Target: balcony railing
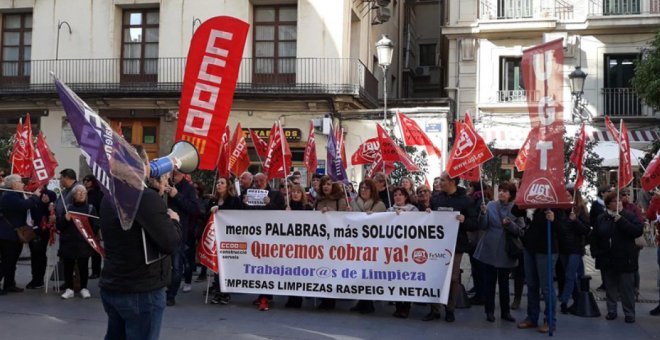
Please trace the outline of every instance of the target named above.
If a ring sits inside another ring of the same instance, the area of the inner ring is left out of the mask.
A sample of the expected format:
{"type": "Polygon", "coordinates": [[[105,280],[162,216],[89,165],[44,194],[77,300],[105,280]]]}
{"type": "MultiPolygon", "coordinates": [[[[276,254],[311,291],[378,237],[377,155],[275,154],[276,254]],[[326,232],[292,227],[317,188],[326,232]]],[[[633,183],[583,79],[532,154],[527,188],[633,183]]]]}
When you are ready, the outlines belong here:
{"type": "Polygon", "coordinates": [[[529,98],[535,101],[538,97],[539,93],[538,91],[516,90],[498,90],[497,93],[497,103],[526,103],[529,98]]]}
{"type": "Polygon", "coordinates": [[[647,14],[660,14],[660,0],[589,0],[588,9],[588,16],[592,17],[609,16],[634,15],[647,14]]]}
{"type": "Polygon", "coordinates": [[[555,18],[559,20],[568,20],[573,18],[574,7],[569,0],[480,0],[479,13],[480,20],[496,20],[519,19],[544,19],[555,18]]]}
{"type": "MultiPolygon", "coordinates": [[[[110,59],[30,60],[29,75],[20,77],[0,76],[0,95],[26,95],[55,93],[55,88],[50,75],[51,71],[75,91],[83,93],[124,94],[167,94],[176,95],[180,94],[185,68],[186,58],[159,58],[152,74],[122,74],[122,59],[110,59]]],[[[368,102],[372,106],[377,105],[378,91],[378,82],[365,65],[357,59],[339,58],[298,58],[291,64],[286,65],[291,73],[256,73],[252,58],[244,58],[240,67],[236,90],[236,95],[351,95],[368,102]]]]}
{"type": "Polygon", "coordinates": [[[653,114],[652,109],[643,104],[642,100],[632,88],[601,88],[601,92],[603,96],[604,109],[603,111],[604,115],[626,117],[633,117],[648,116],[653,114]]]}

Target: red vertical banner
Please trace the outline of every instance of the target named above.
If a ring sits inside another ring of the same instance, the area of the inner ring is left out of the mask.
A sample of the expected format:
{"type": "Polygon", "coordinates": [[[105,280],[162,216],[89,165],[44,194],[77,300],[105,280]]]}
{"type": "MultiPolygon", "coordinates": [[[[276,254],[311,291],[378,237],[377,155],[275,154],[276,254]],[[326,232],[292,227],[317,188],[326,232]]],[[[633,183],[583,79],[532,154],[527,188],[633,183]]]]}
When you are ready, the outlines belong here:
{"type": "Polygon", "coordinates": [[[37,143],[34,152],[32,176],[28,188],[31,189],[36,189],[36,188],[46,184],[55,176],[55,170],[59,164],[53,156],[46,142],[42,132],[39,132],[37,143]]]}
{"type": "Polygon", "coordinates": [[[305,150],[303,162],[307,170],[308,178],[311,178],[311,174],[315,174],[318,164],[316,149],[315,138],[314,125],[312,121],[310,121],[310,127],[309,134],[305,150]]]}
{"type": "Polygon", "coordinates": [[[219,269],[217,245],[215,234],[215,226],[214,228],[215,221],[214,214],[212,214],[209,219],[204,230],[203,234],[197,247],[197,253],[200,263],[215,273],[219,273],[219,269]]]}
{"type": "Polygon", "coordinates": [[[229,154],[230,150],[229,146],[229,142],[231,134],[229,126],[225,126],[225,130],[221,137],[221,143],[217,161],[217,168],[218,176],[223,177],[229,177],[229,154]]]}
{"type": "Polygon", "coordinates": [[[226,125],[232,105],[239,70],[249,26],[250,25],[236,18],[221,16],[209,19],[200,25],[193,36],[188,54],[179,111],[179,120],[175,140],[187,140],[196,147],[200,157],[199,169],[206,170],[214,170],[220,152],[221,140],[221,135],[215,132],[220,131],[226,125]]]}
{"type": "Polygon", "coordinates": [[[248,149],[240,123],[237,123],[236,129],[235,129],[231,144],[228,165],[229,171],[237,177],[247,170],[250,164],[248,149]]]}
{"type": "Polygon", "coordinates": [[[531,130],[524,142],[522,147],[521,147],[517,156],[515,160],[515,165],[518,171],[521,172],[525,171],[526,164],[529,151],[530,147],[530,138],[532,134],[531,130]]]}
{"type": "Polygon", "coordinates": [[[633,179],[632,164],[630,151],[629,136],[628,130],[623,120],[620,121],[619,158],[619,167],[618,184],[619,188],[625,187],[631,183],[633,179]]]}
{"type": "Polygon", "coordinates": [[[572,201],[565,188],[564,169],[564,147],[563,136],[564,132],[562,99],[563,79],[563,39],[559,39],[536,46],[523,51],[522,68],[523,78],[528,94],[528,107],[532,129],[529,138],[530,145],[525,170],[515,203],[522,208],[571,208],[572,201]]]}
{"type": "Polygon", "coordinates": [[[583,184],[584,176],[584,171],[583,167],[584,163],[584,157],[586,142],[586,128],[584,123],[583,123],[574,147],[574,149],[570,157],[570,162],[574,164],[576,168],[577,176],[574,188],[577,190],[583,184]]]}

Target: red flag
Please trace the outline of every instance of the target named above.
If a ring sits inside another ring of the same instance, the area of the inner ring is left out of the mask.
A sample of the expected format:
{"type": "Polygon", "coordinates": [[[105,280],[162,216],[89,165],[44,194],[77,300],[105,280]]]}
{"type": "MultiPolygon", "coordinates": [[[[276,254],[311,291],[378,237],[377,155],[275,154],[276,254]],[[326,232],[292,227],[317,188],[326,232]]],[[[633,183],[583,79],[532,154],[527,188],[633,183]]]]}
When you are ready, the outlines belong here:
{"type": "Polygon", "coordinates": [[[213,213],[209,218],[197,248],[197,255],[201,264],[205,266],[216,274],[219,272],[217,245],[215,234],[215,226],[214,228],[215,220],[213,213]]]}
{"type": "Polygon", "coordinates": [[[382,157],[380,153],[378,153],[376,157],[377,157],[372,167],[371,166],[365,175],[365,178],[372,178],[375,173],[379,172],[383,172],[387,175],[391,174],[396,168],[393,162],[388,162],[383,166],[383,162],[382,157]]]}
{"type": "Polygon", "coordinates": [[[476,167],[492,158],[493,156],[487,145],[479,135],[475,132],[473,128],[456,120],[455,125],[455,133],[456,137],[447,165],[447,171],[449,176],[453,178],[458,176],[476,167]]]}
{"type": "Polygon", "coordinates": [[[367,140],[359,146],[357,151],[352,155],[351,160],[351,164],[354,165],[373,164],[377,161],[380,156],[380,145],[378,137],[374,137],[367,140]]]}
{"type": "Polygon", "coordinates": [[[242,129],[240,123],[237,123],[232,140],[229,157],[228,163],[229,171],[236,176],[241,176],[239,175],[246,171],[250,164],[247,146],[242,129]]]}
{"type": "Polygon", "coordinates": [[[268,142],[264,141],[262,138],[258,137],[256,133],[252,130],[248,129],[250,133],[250,137],[254,146],[256,152],[262,163],[266,158],[268,154],[268,142]]]}
{"type": "Polygon", "coordinates": [[[618,182],[619,188],[625,187],[631,183],[633,179],[632,164],[631,159],[628,129],[622,119],[620,122],[619,158],[619,171],[618,182]]]}
{"type": "Polygon", "coordinates": [[[403,140],[405,145],[416,145],[425,146],[426,150],[429,155],[435,155],[439,157],[441,156],[440,150],[434,145],[430,139],[414,120],[407,117],[402,113],[398,112],[398,117],[402,131],[403,140]]]}
{"type": "Polygon", "coordinates": [[[276,123],[270,137],[268,155],[264,163],[264,172],[269,179],[274,178],[285,178],[288,174],[289,170],[292,165],[292,155],[287,141],[284,135],[283,130],[280,124],[276,123]]]}
{"type": "Polygon", "coordinates": [[[407,153],[397,146],[384,129],[377,123],[378,140],[381,147],[381,153],[383,162],[387,163],[392,162],[399,162],[403,164],[408,171],[420,171],[419,169],[409,157],[407,153]]]}
{"type": "Polygon", "coordinates": [[[643,189],[649,191],[658,186],[660,186],[660,151],[659,149],[655,156],[652,160],[648,165],[641,179],[641,185],[643,189]]]}
{"type": "Polygon", "coordinates": [[[345,170],[347,167],[347,160],[345,148],[344,137],[343,128],[339,127],[339,122],[337,122],[337,123],[334,130],[335,136],[335,140],[337,144],[337,148],[339,151],[342,160],[342,164],[345,170]]]}
{"type": "Polygon", "coordinates": [[[46,142],[42,132],[39,132],[38,138],[34,154],[33,163],[33,170],[28,190],[37,188],[47,184],[55,175],[55,170],[59,164],[54,157],[46,142]]]}
{"type": "Polygon", "coordinates": [[[480,167],[478,166],[466,172],[459,176],[459,178],[467,181],[474,182],[479,182],[481,179],[481,174],[480,167]]]}
{"type": "Polygon", "coordinates": [[[231,109],[239,70],[249,26],[250,25],[236,18],[224,16],[212,18],[204,22],[195,30],[188,53],[181,98],[180,115],[175,140],[187,140],[196,147],[200,157],[199,169],[206,170],[212,170],[217,164],[221,147],[221,136],[217,134],[227,122],[231,109]]]}
{"type": "Polygon", "coordinates": [[[20,119],[19,121],[11,154],[12,166],[12,173],[18,174],[22,177],[30,177],[32,171],[30,149],[28,149],[29,142],[28,139],[28,134],[31,135],[31,132],[26,131],[26,125],[25,127],[20,119]]]}
{"type": "Polygon", "coordinates": [[[117,133],[120,137],[125,138],[123,134],[122,126],[122,122],[120,121],[117,126],[117,133]]]}
{"type": "Polygon", "coordinates": [[[218,155],[217,165],[218,177],[229,177],[229,142],[231,134],[229,126],[227,125],[223,134],[221,138],[221,145],[220,152],[218,155]]]}
{"type": "Polygon", "coordinates": [[[105,256],[104,250],[101,244],[92,229],[89,220],[89,216],[85,214],[76,212],[69,211],[72,220],[76,226],[79,232],[92,248],[96,252],[103,257],[105,256]]]}
{"type": "Polygon", "coordinates": [[[521,172],[525,171],[526,165],[527,160],[530,148],[530,138],[532,135],[531,130],[530,132],[525,140],[525,141],[520,149],[518,154],[515,160],[515,165],[518,171],[521,172]]]}
{"type": "Polygon", "coordinates": [[[516,197],[515,204],[521,208],[571,208],[572,200],[565,188],[564,167],[564,144],[563,137],[564,133],[562,97],[564,80],[562,71],[563,59],[563,49],[562,38],[524,50],[522,64],[523,78],[526,90],[541,95],[535,96],[528,96],[528,109],[530,116],[531,126],[529,151],[521,184],[516,197]]]}
{"type": "Polygon", "coordinates": [[[609,116],[605,116],[605,125],[608,130],[613,137],[615,142],[619,143],[620,141],[620,136],[618,131],[610,119],[609,116]]]}
{"type": "Polygon", "coordinates": [[[315,173],[318,165],[318,163],[316,151],[315,138],[314,125],[312,121],[310,121],[310,126],[309,135],[305,149],[304,158],[303,162],[307,170],[307,173],[311,175],[315,173]]]}
{"type": "Polygon", "coordinates": [[[33,171],[32,167],[32,163],[34,156],[34,151],[33,136],[31,122],[29,113],[28,113],[25,120],[23,130],[23,139],[25,142],[25,149],[26,159],[28,162],[28,171],[29,171],[27,176],[21,176],[24,177],[30,177],[33,171]]]}
{"type": "Polygon", "coordinates": [[[586,142],[586,127],[583,122],[573,151],[570,157],[570,162],[575,165],[577,174],[574,190],[578,190],[583,183],[584,177],[584,157],[586,142]]]}

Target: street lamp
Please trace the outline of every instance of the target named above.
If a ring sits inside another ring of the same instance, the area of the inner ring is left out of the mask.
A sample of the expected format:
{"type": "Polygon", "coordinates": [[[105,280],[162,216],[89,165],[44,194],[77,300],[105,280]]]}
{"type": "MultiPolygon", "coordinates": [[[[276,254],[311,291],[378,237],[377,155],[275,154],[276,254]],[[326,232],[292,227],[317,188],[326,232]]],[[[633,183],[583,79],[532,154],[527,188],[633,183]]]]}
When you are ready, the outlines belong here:
{"type": "Polygon", "coordinates": [[[391,63],[393,53],[394,45],[392,41],[386,36],[388,35],[383,34],[381,39],[375,44],[378,60],[378,65],[382,68],[383,72],[384,110],[384,117],[383,121],[385,126],[387,127],[387,70],[391,63]]]}
{"type": "Polygon", "coordinates": [[[587,74],[582,71],[580,66],[575,66],[575,70],[570,73],[568,77],[570,81],[569,83],[571,88],[571,94],[575,97],[574,108],[577,108],[580,119],[583,120],[583,106],[580,102],[582,96],[584,92],[584,85],[587,74]]]}

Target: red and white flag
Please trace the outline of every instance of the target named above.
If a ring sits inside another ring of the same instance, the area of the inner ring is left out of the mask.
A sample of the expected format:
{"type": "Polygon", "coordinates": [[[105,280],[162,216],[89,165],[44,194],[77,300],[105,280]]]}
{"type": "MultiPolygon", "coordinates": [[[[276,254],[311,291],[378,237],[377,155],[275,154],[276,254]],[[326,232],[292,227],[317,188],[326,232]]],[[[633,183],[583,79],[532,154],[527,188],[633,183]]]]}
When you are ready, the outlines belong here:
{"type": "Polygon", "coordinates": [[[252,129],[248,129],[250,134],[250,137],[254,146],[256,152],[262,163],[266,158],[268,154],[268,142],[259,137],[252,129]]]}
{"type": "Polygon", "coordinates": [[[447,171],[449,176],[453,178],[459,176],[491,159],[493,155],[484,141],[474,130],[470,125],[461,123],[460,121],[455,121],[455,132],[456,138],[447,163],[447,171]]]}
{"type": "Polygon", "coordinates": [[[648,165],[641,179],[641,185],[644,190],[650,191],[654,188],[660,185],[660,151],[659,149],[654,157],[648,165]]]}
{"type": "Polygon", "coordinates": [[[426,149],[428,155],[436,155],[437,157],[441,157],[441,153],[439,149],[434,145],[430,139],[414,120],[409,118],[402,113],[397,113],[399,122],[401,127],[404,144],[408,146],[415,145],[424,146],[426,149]]]}
{"type": "Polygon", "coordinates": [[[579,189],[583,183],[584,177],[584,158],[586,143],[586,127],[584,123],[583,123],[574,147],[574,149],[570,157],[570,162],[575,165],[577,174],[575,185],[575,190],[579,189]]]}
{"type": "Polygon", "coordinates": [[[250,162],[247,145],[244,136],[240,123],[237,123],[232,140],[230,148],[231,152],[229,158],[229,171],[238,177],[249,168],[250,162]]]}
{"type": "Polygon", "coordinates": [[[34,151],[33,166],[33,170],[29,185],[28,186],[28,190],[37,188],[47,184],[55,175],[55,170],[59,164],[56,159],[55,159],[46,142],[42,132],[39,132],[36,147],[34,151]]]}
{"type": "Polygon", "coordinates": [[[351,164],[354,165],[375,164],[379,159],[383,160],[380,154],[380,143],[378,137],[374,137],[367,140],[363,143],[358,146],[358,150],[352,155],[351,160],[351,164]]]}
{"type": "MultiPolygon", "coordinates": [[[[459,178],[467,181],[474,182],[479,182],[481,179],[481,167],[476,167],[472,169],[459,176],[459,178]]],[[[469,112],[466,112],[464,118],[464,123],[470,127],[474,130],[474,126],[472,122],[470,117],[469,112]]]]}
{"type": "Polygon", "coordinates": [[[230,147],[229,143],[231,134],[230,128],[226,124],[224,132],[221,137],[221,145],[219,155],[218,153],[217,167],[218,177],[229,177],[229,159],[230,147]]]}
{"type": "Polygon", "coordinates": [[[631,157],[629,140],[629,136],[628,129],[622,119],[620,122],[619,157],[619,174],[618,178],[619,184],[619,189],[628,186],[632,182],[633,178],[632,164],[631,157]]]}
{"type": "Polygon", "coordinates": [[[397,146],[384,129],[377,123],[377,130],[379,143],[381,147],[380,150],[381,150],[382,160],[385,164],[393,162],[398,162],[402,163],[407,170],[413,172],[420,170],[414,162],[410,158],[407,153],[397,146]]]}
{"type": "Polygon", "coordinates": [[[268,154],[264,162],[264,173],[267,175],[268,179],[275,178],[286,178],[292,165],[292,154],[287,141],[284,135],[283,130],[280,124],[276,123],[271,131],[268,154]]]}
{"type": "Polygon", "coordinates": [[[29,160],[29,176],[21,176],[24,177],[30,177],[33,171],[32,166],[32,161],[34,157],[34,150],[33,137],[31,121],[29,113],[28,113],[25,120],[22,133],[23,133],[23,140],[25,141],[26,159],[29,160]]]}
{"type": "Polygon", "coordinates": [[[175,139],[188,141],[196,147],[200,157],[199,169],[206,170],[212,170],[216,167],[222,145],[221,136],[217,133],[226,125],[231,109],[239,70],[249,26],[247,23],[235,18],[226,16],[218,16],[204,22],[196,29],[191,42],[188,54],[181,96],[180,114],[175,139]]]}
{"type": "Polygon", "coordinates": [[[92,248],[95,251],[101,256],[104,257],[105,253],[103,248],[97,237],[94,233],[92,229],[91,225],[89,221],[89,216],[85,214],[69,211],[72,220],[76,226],[79,232],[92,248]]]}
{"type": "Polygon", "coordinates": [[[530,137],[532,136],[532,132],[530,130],[530,132],[525,140],[525,141],[520,149],[514,162],[516,167],[519,172],[524,172],[526,167],[526,164],[530,148],[530,137]]]}
{"type": "Polygon", "coordinates": [[[219,273],[219,267],[217,245],[215,234],[215,226],[214,228],[215,221],[214,214],[212,214],[209,219],[204,230],[203,234],[197,247],[197,255],[201,264],[205,266],[216,274],[219,273]]]}
{"type": "Polygon", "coordinates": [[[616,128],[610,119],[609,116],[605,116],[605,120],[604,120],[606,128],[607,128],[611,135],[612,135],[615,142],[619,143],[620,141],[619,131],[616,128]]]}
{"type": "Polygon", "coordinates": [[[11,154],[12,173],[17,174],[24,178],[31,176],[32,170],[32,160],[30,154],[30,150],[28,146],[31,143],[28,140],[28,132],[20,119],[19,121],[11,154]]]}
{"type": "Polygon", "coordinates": [[[315,138],[314,125],[312,121],[310,121],[310,126],[309,135],[306,146],[304,156],[303,162],[307,170],[308,176],[315,173],[318,166],[318,163],[316,149],[315,138]]]}
{"type": "Polygon", "coordinates": [[[564,80],[563,73],[563,47],[562,38],[533,47],[523,51],[522,68],[523,78],[526,90],[532,93],[540,93],[540,96],[528,96],[528,109],[530,117],[531,129],[529,140],[530,145],[522,181],[516,197],[515,204],[521,208],[559,208],[566,209],[572,207],[572,199],[565,189],[564,166],[564,144],[563,137],[564,133],[562,97],[564,80]]]}
{"type": "Polygon", "coordinates": [[[338,122],[334,130],[335,136],[335,140],[337,143],[337,149],[341,157],[342,161],[342,165],[346,170],[347,168],[347,159],[345,147],[343,128],[340,127],[338,122]]]}

